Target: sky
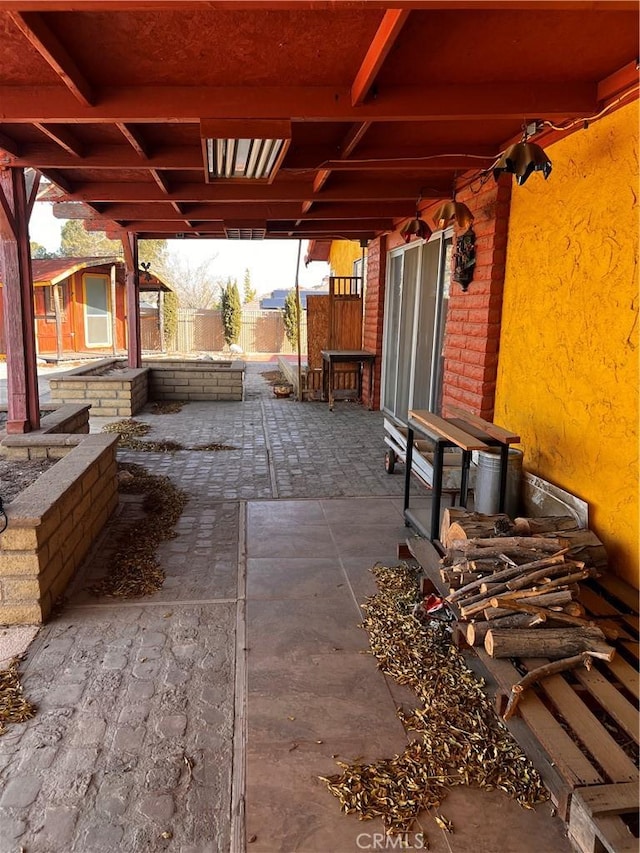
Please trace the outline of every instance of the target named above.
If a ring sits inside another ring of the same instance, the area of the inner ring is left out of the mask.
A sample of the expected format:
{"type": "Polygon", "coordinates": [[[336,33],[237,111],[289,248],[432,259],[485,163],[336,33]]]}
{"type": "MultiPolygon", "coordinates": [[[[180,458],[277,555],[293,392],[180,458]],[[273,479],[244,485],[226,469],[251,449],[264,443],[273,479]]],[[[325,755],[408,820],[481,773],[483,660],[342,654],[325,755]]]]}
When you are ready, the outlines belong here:
{"type": "MultiPolygon", "coordinates": [[[[241,286],[246,268],[250,269],[251,283],[259,295],[267,294],[276,289],[289,289],[295,286],[298,240],[235,241],[204,240],[167,240],[170,255],[176,255],[195,267],[207,259],[212,259],[211,272],[217,278],[235,278],[241,286]]],[[[30,239],[44,246],[50,251],[56,251],[60,245],[60,230],[65,221],[53,218],[51,203],[36,201],[30,223],[30,239]]],[[[323,277],[329,274],[329,265],[322,262],[312,262],[306,269],[303,263],[308,241],[302,240],[299,280],[300,288],[310,288],[321,284],[323,277]]]]}

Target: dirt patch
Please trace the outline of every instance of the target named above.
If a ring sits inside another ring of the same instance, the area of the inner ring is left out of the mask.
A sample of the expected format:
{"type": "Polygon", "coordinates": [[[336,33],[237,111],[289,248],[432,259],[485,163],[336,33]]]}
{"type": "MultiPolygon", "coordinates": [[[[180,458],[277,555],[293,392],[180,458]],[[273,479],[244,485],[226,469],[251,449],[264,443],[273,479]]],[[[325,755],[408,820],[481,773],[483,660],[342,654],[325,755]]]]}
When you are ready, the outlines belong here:
{"type": "Polygon", "coordinates": [[[267,383],[273,386],[285,383],[286,382],[285,378],[282,373],[278,370],[274,370],[270,371],[266,371],[259,373],[267,383]]]}
{"type": "Polygon", "coordinates": [[[48,459],[36,460],[0,459],[0,497],[4,504],[8,504],[29,486],[37,480],[39,476],[55,464],[55,460],[48,459]]]}

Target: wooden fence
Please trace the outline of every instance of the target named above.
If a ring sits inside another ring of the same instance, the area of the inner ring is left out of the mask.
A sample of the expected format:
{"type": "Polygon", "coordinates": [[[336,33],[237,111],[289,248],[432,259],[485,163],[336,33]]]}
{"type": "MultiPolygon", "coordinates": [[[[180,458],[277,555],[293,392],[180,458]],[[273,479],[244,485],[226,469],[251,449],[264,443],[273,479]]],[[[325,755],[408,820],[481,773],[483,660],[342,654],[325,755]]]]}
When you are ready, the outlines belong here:
{"type": "MultiPolygon", "coordinates": [[[[178,325],[175,339],[169,347],[171,351],[188,353],[193,352],[218,352],[223,350],[225,345],[221,315],[220,310],[201,310],[180,308],[178,312],[178,325]]],[[[276,310],[245,310],[242,314],[241,330],[238,344],[244,353],[270,353],[293,354],[298,350],[291,346],[286,336],[282,313],[276,310]]],[[[142,320],[142,348],[146,350],[159,349],[159,340],[157,318],[149,317],[142,320]]],[[[301,338],[302,352],[306,360],[307,342],[306,310],[301,313],[301,338]]]]}

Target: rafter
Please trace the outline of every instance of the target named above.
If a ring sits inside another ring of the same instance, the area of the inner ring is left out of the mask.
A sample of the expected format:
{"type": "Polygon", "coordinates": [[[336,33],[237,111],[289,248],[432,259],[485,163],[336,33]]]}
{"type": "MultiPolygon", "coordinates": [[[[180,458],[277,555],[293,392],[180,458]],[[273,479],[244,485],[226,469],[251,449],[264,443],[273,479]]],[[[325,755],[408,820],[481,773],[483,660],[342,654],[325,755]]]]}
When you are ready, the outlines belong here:
{"type": "Polygon", "coordinates": [[[352,125],[342,141],[340,148],[340,159],[345,159],[349,157],[360,142],[371,126],[371,122],[368,121],[352,125]]]}
{"type": "Polygon", "coordinates": [[[9,16],[29,41],[57,74],[74,97],[76,101],[85,106],[92,106],[94,98],[90,85],[78,69],[75,62],[62,45],[55,34],[51,31],[39,14],[35,12],[8,12],[9,16]]]}
{"type": "Polygon", "coordinates": [[[2,149],[6,152],[14,157],[18,157],[20,153],[20,148],[17,142],[9,136],[4,133],[5,132],[0,131],[0,149],[2,149]]]}
{"type": "Polygon", "coordinates": [[[141,159],[147,160],[149,155],[144,141],[140,133],[133,127],[125,123],[116,123],[116,126],[131,146],[141,159]]]}
{"type": "MultiPolygon", "coordinates": [[[[167,202],[142,204],[130,203],[105,205],[99,218],[87,204],[79,202],[55,202],[51,208],[56,219],[75,219],[92,220],[100,218],[107,220],[147,220],[178,222],[186,218],[192,221],[204,222],[220,220],[232,216],[238,218],[252,216],[267,220],[293,220],[299,218],[299,207],[296,202],[274,203],[254,203],[220,204],[213,202],[187,205],[167,202]]],[[[316,203],[313,210],[306,215],[305,221],[317,221],[340,218],[356,218],[361,219],[385,217],[396,218],[408,215],[412,208],[404,201],[386,201],[355,202],[316,203]]]]}
{"type": "MultiPolygon", "coordinates": [[[[169,200],[184,203],[205,201],[218,203],[303,201],[314,196],[311,184],[305,181],[276,182],[272,185],[258,184],[253,185],[225,184],[221,182],[216,184],[174,183],[169,200]]],[[[381,179],[373,182],[364,178],[346,176],[335,186],[324,188],[321,197],[316,201],[355,201],[415,199],[421,187],[419,179],[381,179]]],[[[69,200],[92,202],[160,202],[168,199],[159,186],[151,182],[87,182],[78,184],[67,193],[69,200]]],[[[423,198],[437,198],[448,197],[450,193],[450,180],[431,180],[431,186],[422,192],[423,198]]]]}
{"type": "Polygon", "coordinates": [[[375,81],[376,76],[409,16],[409,9],[388,9],[385,14],[365,56],[351,88],[351,102],[353,106],[363,103],[375,81]]]}
{"type": "Polygon", "coordinates": [[[74,158],[79,158],[83,156],[83,147],[79,140],[69,131],[62,125],[52,125],[40,123],[34,123],[34,126],[74,158]]]}
{"type": "Polygon", "coordinates": [[[12,122],[137,123],[198,122],[203,111],[229,118],[242,118],[248,115],[258,119],[269,119],[289,115],[295,120],[364,122],[371,121],[481,121],[506,118],[521,121],[523,116],[543,116],[550,119],[583,116],[593,111],[597,105],[595,84],[582,82],[521,84],[502,81],[494,84],[474,83],[441,85],[385,87],[375,98],[355,107],[351,103],[349,89],[337,87],[249,87],[145,86],[101,89],[100,102],[94,106],[80,109],[74,96],[58,87],[0,86],[0,101],[5,116],[10,116],[12,122]]]}
{"type": "Polygon", "coordinates": [[[151,169],[150,173],[153,179],[160,188],[165,195],[169,195],[170,192],[169,185],[166,179],[162,174],[162,173],[155,169],[151,169]]]}

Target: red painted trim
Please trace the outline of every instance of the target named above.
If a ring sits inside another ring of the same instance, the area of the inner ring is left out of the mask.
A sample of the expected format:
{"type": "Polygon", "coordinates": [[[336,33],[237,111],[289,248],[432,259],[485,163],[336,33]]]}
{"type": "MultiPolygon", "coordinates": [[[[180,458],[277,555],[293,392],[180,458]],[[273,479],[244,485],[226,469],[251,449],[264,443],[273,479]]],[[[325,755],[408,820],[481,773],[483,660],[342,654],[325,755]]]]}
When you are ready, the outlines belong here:
{"type": "Polygon", "coordinates": [[[382,21],[371,43],[360,68],[351,87],[351,102],[353,106],[362,104],[375,81],[376,77],[388,54],[400,33],[409,15],[409,10],[399,9],[391,9],[386,11],[382,21]]]}

